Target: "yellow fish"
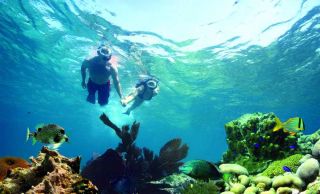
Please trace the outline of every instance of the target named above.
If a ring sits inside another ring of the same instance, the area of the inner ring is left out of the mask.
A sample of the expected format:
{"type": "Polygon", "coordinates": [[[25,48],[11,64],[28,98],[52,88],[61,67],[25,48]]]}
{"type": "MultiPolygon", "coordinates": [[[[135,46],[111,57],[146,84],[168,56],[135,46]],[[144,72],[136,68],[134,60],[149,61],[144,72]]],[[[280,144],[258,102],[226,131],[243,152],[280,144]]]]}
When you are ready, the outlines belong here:
{"type": "Polygon", "coordinates": [[[305,128],[304,121],[299,117],[289,118],[286,122],[282,123],[278,117],[275,118],[276,124],[277,125],[273,128],[273,132],[277,131],[281,129],[283,129],[284,132],[287,132],[291,134],[289,135],[294,135],[299,132],[304,130],[305,128]]]}

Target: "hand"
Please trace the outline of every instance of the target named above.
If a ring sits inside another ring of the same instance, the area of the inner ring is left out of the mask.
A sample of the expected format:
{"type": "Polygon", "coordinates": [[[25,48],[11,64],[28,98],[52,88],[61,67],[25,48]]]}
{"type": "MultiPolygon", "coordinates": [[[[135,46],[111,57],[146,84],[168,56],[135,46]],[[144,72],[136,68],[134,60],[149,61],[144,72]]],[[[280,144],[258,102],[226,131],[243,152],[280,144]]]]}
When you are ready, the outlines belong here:
{"type": "Polygon", "coordinates": [[[125,99],[122,98],[120,101],[121,105],[124,107],[127,105],[127,101],[126,103],[125,99]]]}
{"type": "Polygon", "coordinates": [[[83,89],[86,89],[87,85],[86,85],[85,81],[81,81],[83,82],[81,84],[83,89]]]}

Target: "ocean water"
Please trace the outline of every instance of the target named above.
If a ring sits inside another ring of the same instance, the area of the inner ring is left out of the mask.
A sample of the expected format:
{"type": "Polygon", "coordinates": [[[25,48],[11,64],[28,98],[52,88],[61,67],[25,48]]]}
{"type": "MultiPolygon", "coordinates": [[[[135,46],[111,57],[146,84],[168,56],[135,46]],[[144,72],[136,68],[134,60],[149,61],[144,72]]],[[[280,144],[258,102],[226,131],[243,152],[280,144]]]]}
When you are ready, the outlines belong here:
{"type": "Polygon", "coordinates": [[[291,117],[299,116],[304,119],[306,126],[305,134],[309,134],[320,128],[320,0],[264,1],[181,1],[172,2],[165,0],[151,2],[146,0],[130,1],[109,1],[69,0],[65,1],[35,0],[0,0],[0,123],[1,129],[0,156],[15,156],[27,158],[38,153],[42,145],[25,141],[27,127],[33,129],[39,123],[55,123],[64,127],[70,137],[70,143],[62,145],[59,151],[64,155],[72,157],[82,155],[82,165],[94,155],[103,153],[107,148],[114,148],[119,140],[112,130],[102,124],[98,117],[104,112],[118,125],[130,124],[135,120],[141,123],[137,144],[158,152],[161,146],[169,140],[178,137],[190,146],[187,159],[204,159],[217,162],[227,148],[224,129],[224,124],[246,113],[261,112],[274,112],[283,121],[291,117]],[[80,69],[82,61],[102,43],[108,43],[117,58],[120,80],[124,94],[128,94],[136,82],[140,75],[149,73],[160,78],[160,94],[137,109],[129,117],[121,113],[125,110],[120,104],[113,85],[109,105],[102,107],[85,102],[87,91],[82,89],[80,69]]]}

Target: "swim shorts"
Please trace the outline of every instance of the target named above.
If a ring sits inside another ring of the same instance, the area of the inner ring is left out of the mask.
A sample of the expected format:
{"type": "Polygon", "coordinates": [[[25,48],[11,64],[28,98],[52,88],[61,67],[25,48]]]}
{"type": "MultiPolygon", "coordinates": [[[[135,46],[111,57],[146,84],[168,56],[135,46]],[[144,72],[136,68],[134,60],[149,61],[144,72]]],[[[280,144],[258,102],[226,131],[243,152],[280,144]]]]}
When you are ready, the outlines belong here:
{"type": "Polygon", "coordinates": [[[95,94],[98,90],[98,102],[101,106],[106,105],[108,104],[108,100],[110,92],[110,80],[105,84],[97,84],[91,81],[93,80],[89,79],[87,84],[88,94],[87,101],[91,103],[95,104],[96,99],[95,94]]]}

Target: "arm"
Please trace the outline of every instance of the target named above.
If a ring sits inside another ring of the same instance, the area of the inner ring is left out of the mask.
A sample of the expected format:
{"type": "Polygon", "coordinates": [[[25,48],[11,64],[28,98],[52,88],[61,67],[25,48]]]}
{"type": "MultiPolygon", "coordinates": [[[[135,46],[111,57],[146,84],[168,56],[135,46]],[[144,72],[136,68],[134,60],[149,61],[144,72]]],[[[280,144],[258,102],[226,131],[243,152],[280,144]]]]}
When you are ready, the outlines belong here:
{"type": "Polygon", "coordinates": [[[119,81],[118,72],[117,68],[113,66],[111,66],[111,74],[113,81],[113,82],[115,85],[116,90],[121,100],[123,98],[121,86],[119,81]]]}
{"type": "Polygon", "coordinates": [[[138,107],[142,104],[144,100],[140,98],[136,98],[136,99],[132,105],[126,110],[127,111],[123,113],[129,115],[131,111],[138,107]]]}
{"type": "Polygon", "coordinates": [[[133,91],[127,96],[122,100],[123,105],[126,105],[135,99],[139,94],[140,93],[143,91],[143,86],[141,86],[139,87],[134,89],[134,91],[133,91]]]}
{"type": "Polygon", "coordinates": [[[85,84],[86,76],[86,70],[88,67],[88,60],[84,60],[82,64],[81,69],[82,83],[82,87],[85,88],[86,88],[86,82],[85,84]]]}

